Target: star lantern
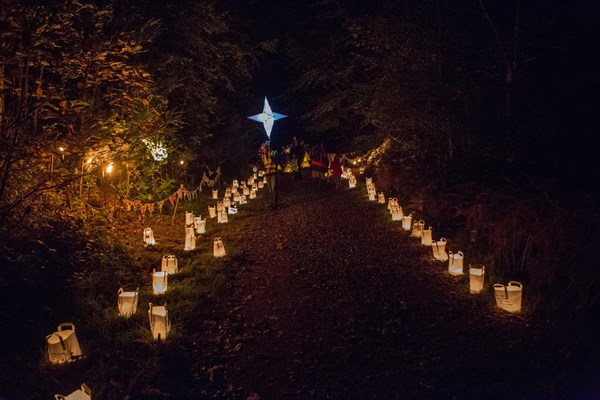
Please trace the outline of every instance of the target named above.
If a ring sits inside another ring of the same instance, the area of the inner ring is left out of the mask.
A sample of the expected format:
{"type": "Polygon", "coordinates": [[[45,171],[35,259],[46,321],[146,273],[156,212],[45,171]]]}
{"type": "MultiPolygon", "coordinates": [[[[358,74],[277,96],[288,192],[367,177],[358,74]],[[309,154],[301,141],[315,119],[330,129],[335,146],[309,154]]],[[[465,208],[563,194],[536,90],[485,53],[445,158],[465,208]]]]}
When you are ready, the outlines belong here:
{"type": "Polygon", "coordinates": [[[258,122],[262,122],[267,135],[270,140],[271,131],[275,121],[287,117],[287,116],[282,114],[276,113],[272,111],[270,106],[266,97],[265,96],[264,103],[263,112],[249,117],[248,118],[258,122]]]}

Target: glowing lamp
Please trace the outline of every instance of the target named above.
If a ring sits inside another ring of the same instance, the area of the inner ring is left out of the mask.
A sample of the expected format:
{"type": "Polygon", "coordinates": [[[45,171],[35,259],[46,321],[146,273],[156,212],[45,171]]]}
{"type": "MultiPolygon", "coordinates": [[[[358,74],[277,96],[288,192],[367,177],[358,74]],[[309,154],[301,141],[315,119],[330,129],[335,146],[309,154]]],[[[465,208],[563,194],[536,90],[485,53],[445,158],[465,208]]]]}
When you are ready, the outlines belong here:
{"type": "Polygon", "coordinates": [[[188,226],[193,224],[193,220],[194,216],[192,212],[185,212],[185,225],[188,226]]]}
{"type": "Polygon", "coordinates": [[[226,255],[225,249],[224,246],[222,239],[220,237],[216,237],[214,238],[213,249],[213,253],[214,257],[222,257],[226,255]]]}
{"type": "Polygon", "coordinates": [[[376,200],[375,191],[368,191],[368,197],[369,201],[374,201],[376,200]]]}
{"type": "Polygon", "coordinates": [[[153,232],[151,228],[145,228],[144,230],[143,237],[144,243],[147,245],[155,245],[156,243],[155,238],[154,240],[153,232]]]}
{"type": "Polygon", "coordinates": [[[406,231],[410,231],[412,226],[412,214],[408,214],[410,215],[403,216],[402,219],[402,229],[406,231]]]}
{"type": "Polygon", "coordinates": [[[212,199],[218,199],[218,189],[213,189],[212,192],[212,199]]]}
{"type": "Polygon", "coordinates": [[[448,240],[442,237],[440,240],[433,242],[432,245],[433,257],[438,260],[443,261],[449,260],[448,259],[448,255],[445,250],[446,245],[448,240]]]}
{"type": "Polygon", "coordinates": [[[106,173],[110,174],[113,170],[113,163],[111,162],[106,168],[106,173]]]}
{"type": "Polygon", "coordinates": [[[231,194],[234,196],[239,194],[239,187],[237,186],[233,186],[231,190],[231,194]]]}
{"type": "Polygon", "coordinates": [[[367,185],[369,185],[373,183],[372,178],[373,177],[367,177],[365,178],[366,184],[367,185]]]}
{"type": "Polygon", "coordinates": [[[271,131],[275,121],[287,117],[286,115],[281,114],[273,112],[270,106],[266,97],[265,96],[263,108],[263,112],[249,117],[248,118],[258,122],[262,122],[267,135],[270,139],[271,131]]]}
{"type": "Polygon", "coordinates": [[[164,255],[162,259],[161,266],[161,271],[166,273],[170,275],[175,274],[178,272],[178,264],[177,259],[175,255],[164,255]]]}
{"type": "Polygon", "coordinates": [[[238,210],[237,211],[237,206],[235,202],[233,202],[228,208],[228,214],[237,214],[238,210]]]}
{"type": "Polygon", "coordinates": [[[267,179],[265,175],[263,178],[263,184],[267,184],[267,179]]]}
{"type": "Polygon", "coordinates": [[[223,200],[223,208],[224,206],[223,211],[226,207],[227,209],[231,204],[231,199],[229,197],[225,197],[223,200]]]}
{"type": "Polygon", "coordinates": [[[392,221],[402,221],[403,217],[402,208],[398,206],[394,206],[391,210],[392,221]]]}
{"type": "Polygon", "coordinates": [[[483,289],[485,273],[485,267],[483,266],[480,268],[470,267],[469,271],[470,285],[470,293],[475,294],[480,293],[483,289]]]}
{"type": "Polygon", "coordinates": [[[232,182],[232,189],[233,187],[237,188],[239,185],[239,183],[237,179],[234,179],[232,182]]]}
{"type": "Polygon", "coordinates": [[[250,189],[248,187],[244,187],[242,193],[244,194],[242,195],[249,196],[250,192],[250,189]]]}
{"type": "Polygon", "coordinates": [[[431,227],[428,229],[424,229],[421,234],[421,244],[425,246],[432,246],[432,229],[431,227]]]}
{"type": "Polygon", "coordinates": [[[160,341],[166,339],[170,330],[171,326],[168,315],[168,311],[166,305],[162,306],[155,306],[151,303],[149,303],[149,312],[148,310],[150,327],[153,339],[160,341]]]}
{"type": "Polygon", "coordinates": [[[73,361],[81,357],[83,355],[75,333],[75,327],[73,323],[62,323],[57,327],[57,331],[47,336],[46,337],[47,346],[49,361],[54,364],[61,364],[73,361]]]}
{"type": "Polygon", "coordinates": [[[224,210],[224,206],[223,202],[217,202],[216,207],[216,211],[219,212],[224,210]]]}
{"type": "Polygon", "coordinates": [[[194,218],[194,226],[196,230],[196,234],[197,233],[201,234],[206,232],[206,219],[202,219],[201,216],[194,218]]]}
{"type": "Polygon", "coordinates": [[[247,200],[246,196],[242,194],[243,195],[240,195],[239,203],[240,205],[247,204],[247,200]]]}
{"type": "Polygon", "coordinates": [[[464,255],[462,251],[458,251],[456,254],[450,251],[449,254],[449,259],[448,270],[451,275],[456,276],[463,274],[463,265],[464,255]]]}
{"type": "Polygon", "coordinates": [[[258,182],[257,188],[259,189],[263,189],[264,187],[264,183],[262,180],[258,182]]]}
{"type": "Polygon", "coordinates": [[[229,187],[227,187],[225,191],[224,199],[225,198],[229,198],[232,194],[232,189],[229,187]]]}
{"type": "Polygon", "coordinates": [[[264,170],[260,170],[258,173],[258,177],[262,177],[260,178],[264,177],[264,170]]]}
{"type": "Polygon", "coordinates": [[[509,312],[514,313],[521,311],[522,301],[522,296],[523,286],[520,282],[514,281],[510,281],[507,286],[500,284],[494,284],[494,288],[496,301],[498,307],[509,312]]]}
{"type": "Polygon", "coordinates": [[[136,312],[137,308],[138,298],[138,288],[134,291],[125,292],[122,287],[118,291],[118,307],[119,315],[123,316],[127,318],[136,312]]]}
{"type": "Polygon", "coordinates": [[[413,237],[420,238],[424,229],[424,220],[421,220],[413,222],[411,234],[410,236],[413,237]]]}
{"type": "Polygon", "coordinates": [[[55,394],[54,397],[55,400],[91,400],[91,390],[84,382],[80,388],[70,394],[66,396],[59,394],[55,394]]]}
{"type": "Polygon", "coordinates": [[[217,212],[217,222],[220,223],[227,223],[228,221],[228,213],[225,211],[221,211],[217,212]]]}
{"type": "Polygon", "coordinates": [[[196,245],[196,237],[193,231],[193,227],[192,229],[192,233],[190,234],[186,234],[185,237],[184,251],[190,251],[195,249],[196,245]]]}
{"type": "Polygon", "coordinates": [[[378,204],[384,204],[386,203],[385,198],[385,196],[383,192],[380,192],[378,195],[378,204]]]}
{"type": "Polygon", "coordinates": [[[365,170],[365,169],[364,167],[360,167],[359,170],[359,174],[362,174],[360,175],[364,174],[365,170]]]}
{"type": "Polygon", "coordinates": [[[209,217],[212,218],[216,218],[216,208],[214,207],[208,206],[209,217]]]}
{"type": "Polygon", "coordinates": [[[168,284],[168,274],[165,272],[153,270],[152,279],[153,294],[157,295],[161,295],[166,293],[168,284]]]}
{"type": "Polygon", "coordinates": [[[233,198],[233,202],[237,202],[236,203],[240,201],[240,195],[237,191],[235,194],[234,192],[233,198]]]}
{"type": "Polygon", "coordinates": [[[250,190],[249,199],[256,199],[256,192],[257,191],[253,190],[251,192],[250,190]]]}
{"type": "Polygon", "coordinates": [[[188,235],[193,235],[195,233],[195,229],[193,225],[190,225],[185,227],[185,234],[188,235]]]}

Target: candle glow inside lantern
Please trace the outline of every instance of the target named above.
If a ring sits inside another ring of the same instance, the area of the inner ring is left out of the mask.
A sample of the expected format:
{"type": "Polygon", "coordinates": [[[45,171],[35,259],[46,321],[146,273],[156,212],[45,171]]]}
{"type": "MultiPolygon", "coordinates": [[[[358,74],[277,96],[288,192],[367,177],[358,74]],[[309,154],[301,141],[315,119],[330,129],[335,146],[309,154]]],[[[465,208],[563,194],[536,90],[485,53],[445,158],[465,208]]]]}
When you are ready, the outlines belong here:
{"type": "Polygon", "coordinates": [[[485,273],[485,267],[483,266],[480,268],[470,267],[469,271],[470,283],[470,293],[475,294],[480,293],[483,289],[485,273]]]}
{"type": "Polygon", "coordinates": [[[187,235],[191,235],[195,233],[195,230],[193,225],[189,226],[186,226],[185,229],[185,234],[187,235]]]}
{"type": "Polygon", "coordinates": [[[190,251],[195,249],[196,245],[196,237],[192,227],[192,233],[188,234],[185,235],[185,238],[184,251],[190,251]]]}
{"type": "Polygon", "coordinates": [[[46,337],[47,346],[49,361],[54,364],[61,364],[73,361],[82,356],[82,352],[75,332],[75,327],[73,323],[62,323],[57,327],[57,331],[47,336],[46,337]]]}
{"type": "Polygon", "coordinates": [[[224,197],[230,197],[232,194],[232,192],[231,188],[227,187],[225,193],[224,197]]]}
{"type": "Polygon", "coordinates": [[[234,192],[233,198],[233,202],[237,202],[236,203],[240,201],[240,194],[236,192],[235,194],[234,192]]]}
{"type": "Polygon", "coordinates": [[[212,199],[218,199],[218,189],[212,189],[212,199]]]}
{"type": "Polygon", "coordinates": [[[152,279],[153,293],[156,295],[160,295],[166,293],[168,284],[168,275],[166,272],[153,270],[152,279]]]}
{"type": "Polygon", "coordinates": [[[495,297],[498,307],[506,311],[513,313],[519,312],[521,311],[523,286],[519,281],[509,281],[507,286],[500,284],[494,284],[495,297]]]}
{"type": "Polygon", "coordinates": [[[239,205],[240,204],[245,204],[247,203],[246,196],[244,195],[240,195],[239,205]]]}
{"type": "Polygon", "coordinates": [[[220,223],[227,223],[228,221],[228,216],[227,212],[223,211],[219,211],[217,214],[217,222],[220,223]]]}
{"type": "Polygon", "coordinates": [[[55,394],[54,397],[55,400],[91,400],[91,395],[92,391],[84,382],[80,388],[70,394],[66,396],[59,394],[55,394]]]}
{"type": "Polygon", "coordinates": [[[365,179],[366,185],[371,185],[373,183],[372,178],[373,177],[366,177],[365,179]]]}
{"type": "Polygon", "coordinates": [[[208,206],[209,217],[212,218],[216,218],[216,207],[214,207],[208,206]]]}
{"type": "Polygon", "coordinates": [[[356,188],[357,181],[355,177],[352,174],[349,178],[348,182],[349,184],[349,188],[356,188]]]}
{"type": "Polygon", "coordinates": [[[206,229],[206,219],[202,219],[201,216],[194,218],[194,226],[196,230],[196,233],[203,234],[201,233],[205,233],[206,229]]]}
{"type": "Polygon", "coordinates": [[[422,220],[418,220],[420,221],[415,221],[412,226],[411,236],[413,237],[420,238],[424,229],[424,221],[422,220]]]}
{"type": "Polygon", "coordinates": [[[248,196],[249,196],[250,192],[250,189],[248,187],[244,187],[243,190],[243,195],[248,196]]]}
{"type": "Polygon", "coordinates": [[[412,214],[410,214],[402,217],[402,229],[404,229],[406,231],[410,231],[412,226],[412,214]]]}
{"type": "Polygon", "coordinates": [[[430,227],[429,229],[425,229],[422,231],[421,238],[421,244],[425,246],[432,246],[432,228],[430,227]]]}
{"type": "Polygon", "coordinates": [[[451,275],[457,276],[463,274],[463,265],[464,255],[462,251],[458,251],[456,254],[450,251],[449,254],[449,259],[448,270],[451,275]]]}
{"type": "Polygon", "coordinates": [[[194,216],[192,212],[185,212],[185,225],[192,225],[193,223],[194,216]]]}
{"type": "Polygon", "coordinates": [[[383,192],[380,192],[378,195],[378,204],[384,204],[386,203],[385,198],[385,196],[383,192]]]}
{"type": "Polygon", "coordinates": [[[148,245],[155,245],[156,243],[155,238],[154,240],[153,232],[151,228],[145,228],[143,234],[143,239],[145,244],[148,245]]]}
{"type": "Polygon", "coordinates": [[[234,196],[239,193],[238,188],[238,186],[233,186],[231,190],[231,194],[234,196]]]}
{"type": "Polygon", "coordinates": [[[249,195],[249,199],[256,199],[256,191],[254,190],[252,190],[249,195]]]}
{"type": "Polygon", "coordinates": [[[213,249],[213,253],[214,257],[222,257],[226,255],[225,249],[224,246],[222,239],[220,237],[216,237],[214,238],[213,249]]]}
{"type": "Polygon", "coordinates": [[[148,309],[150,327],[152,334],[154,340],[165,340],[167,337],[170,330],[171,326],[168,315],[168,311],[166,305],[162,306],[155,306],[151,303],[149,303],[149,311],[148,309]]]}
{"type": "Polygon", "coordinates": [[[228,207],[228,214],[237,214],[237,206],[235,202],[228,207]]]}
{"type": "Polygon", "coordinates": [[[387,207],[390,213],[391,213],[393,208],[399,206],[397,198],[392,198],[391,196],[388,200],[388,205],[387,207]]]}
{"type": "Polygon", "coordinates": [[[443,261],[449,260],[448,259],[448,255],[445,250],[447,239],[442,237],[441,239],[432,243],[432,245],[433,257],[438,260],[443,261]]]}
{"type": "Polygon", "coordinates": [[[231,201],[229,197],[225,197],[223,200],[223,204],[222,202],[224,208],[223,208],[222,212],[223,211],[225,211],[225,209],[223,209],[229,207],[231,203],[231,201]]]}
{"type": "Polygon", "coordinates": [[[216,211],[219,212],[223,211],[225,206],[224,207],[224,202],[217,202],[216,207],[216,211]]]}
{"type": "Polygon", "coordinates": [[[264,187],[264,183],[261,179],[261,181],[259,181],[257,185],[258,189],[263,189],[264,187]]]}
{"type": "Polygon", "coordinates": [[[402,208],[398,206],[394,206],[391,210],[392,221],[402,221],[403,217],[402,210],[402,208]]]}
{"type": "Polygon", "coordinates": [[[232,183],[232,189],[233,187],[237,188],[239,185],[238,180],[236,179],[234,179],[232,183]]]}
{"type": "Polygon", "coordinates": [[[259,172],[258,170],[258,175],[259,177],[263,177],[264,175],[264,170],[260,170],[259,172]]]}
{"type": "Polygon", "coordinates": [[[177,259],[175,255],[164,255],[162,259],[161,266],[161,271],[166,273],[170,275],[175,274],[178,272],[178,264],[177,259]]]}
{"type": "Polygon", "coordinates": [[[138,296],[138,288],[134,291],[125,292],[122,287],[118,291],[118,307],[119,315],[127,318],[134,314],[137,310],[138,296]]]}

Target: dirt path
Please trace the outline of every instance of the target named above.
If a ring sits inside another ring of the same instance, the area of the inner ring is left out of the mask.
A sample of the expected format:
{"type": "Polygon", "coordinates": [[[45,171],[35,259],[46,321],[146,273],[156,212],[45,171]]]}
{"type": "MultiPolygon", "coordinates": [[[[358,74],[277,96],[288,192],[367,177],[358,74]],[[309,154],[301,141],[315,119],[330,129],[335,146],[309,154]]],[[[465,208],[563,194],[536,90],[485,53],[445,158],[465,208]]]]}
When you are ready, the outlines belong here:
{"type": "Polygon", "coordinates": [[[465,278],[453,278],[445,272],[445,264],[431,261],[427,250],[390,222],[384,206],[364,201],[364,186],[354,191],[315,193],[308,182],[284,185],[281,208],[271,213],[266,206],[239,219],[249,233],[245,248],[249,264],[240,272],[223,299],[226,311],[224,319],[215,323],[209,340],[220,345],[219,366],[212,369],[213,383],[225,391],[216,391],[221,397],[244,398],[255,392],[262,399],[438,399],[513,398],[536,399],[567,398],[569,373],[561,355],[554,351],[553,338],[538,325],[532,325],[522,318],[499,312],[483,297],[468,294],[465,278]]]}

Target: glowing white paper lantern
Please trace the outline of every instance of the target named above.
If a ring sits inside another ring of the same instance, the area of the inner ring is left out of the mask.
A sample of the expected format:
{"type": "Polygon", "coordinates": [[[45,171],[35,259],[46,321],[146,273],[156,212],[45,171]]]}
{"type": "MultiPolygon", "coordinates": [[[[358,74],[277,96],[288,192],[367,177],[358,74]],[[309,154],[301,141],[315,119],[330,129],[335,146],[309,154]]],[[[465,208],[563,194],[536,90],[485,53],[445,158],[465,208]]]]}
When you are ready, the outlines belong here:
{"type": "Polygon", "coordinates": [[[212,218],[216,218],[216,207],[214,207],[208,206],[209,217],[212,218]]]}
{"type": "Polygon", "coordinates": [[[225,191],[225,193],[224,197],[230,197],[232,195],[232,191],[230,187],[227,187],[225,191]]]}
{"type": "Polygon", "coordinates": [[[244,205],[242,204],[247,204],[247,199],[245,195],[240,195],[240,197],[239,204],[244,205]]]}
{"type": "Polygon", "coordinates": [[[177,259],[175,255],[164,255],[162,259],[161,266],[161,271],[166,273],[170,275],[176,274],[178,271],[178,264],[177,259]]]}
{"type": "Polygon", "coordinates": [[[149,312],[148,310],[150,327],[152,334],[154,340],[166,340],[171,327],[168,315],[168,311],[166,305],[162,306],[155,306],[151,303],[149,303],[149,312]]]}
{"type": "Polygon", "coordinates": [[[397,198],[393,198],[391,197],[389,198],[388,199],[388,203],[387,208],[390,213],[391,213],[393,208],[398,206],[398,202],[397,198]]]}
{"type": "Polygon", "coordinates": [[[469,267],[470,287],[470,293],[474,294],[479,293],[483,290],[484,281],[485,273],[485,268],[483,265],[481,268],[469,267]]]}
{"type": "Polygon", "coordinates": [[[413,237],[420,238],[424,229],[424,220],[421,220],[413,222],[411,234],[410,236],[413,237]]]}
{"type": "Polygon", "coordinates": [[[212,189],[212,199],[218,199],[218,189],[212,189]]]}
{"type": "Polygon", "coordinates": [[[192,233],[190,234],[186,234],[185,237],[184,251],[190,251],[195,249],[196,245],[196,238],[195,234],[192,228],[192,233]]]}
{"type": "Polygon", "coordinates": [[[240,185],[239,184],[237,179],[234,179],[232,183],[232,189],[235,188],[236,188],[240,185]]]}
{"type": "Polygon", "coordinates": [[[125,292],[122,287],[118,291],[118,307],[119,315],[123,316],[127,318],[136,312],[137,308],[138,298],[138,288],[134,291],[125,292]]]}
{"type": "Polygon", "coordinates": [[[229,207],[231,203],[231,201],[229,197],[225,197],[223,201],[223,210],[224,212],[225,208],[229,207]]]}
{"type": "Polygon", "coordinates": [[[263,178],[263,182],[262,180],[263,184],[267,185],[265,184],[267,184],[267,179],[265,175],[263,178]]]}
{"type": "Polygon", "coordinates": [[[228,207],[228,214],[237,214],[237,206],[235,202],[228,207]]]}
{"type": "Polygon", "coordinates": [[[406,231],[410,231],[412,226],[412,214],[410,214],[402,217],[402,229],[406,231]]]}
{"type": "Polygon", "coordinates": [[[514,281],[510,281],[507,286],[500,284],[494,284],[494,288],[496,301],[498,307],[512,313],[515,313],[521,311],[523,286],[520,282],[514,281]]]}
{"type": "Polygon", "coordinates": [[[259,181],[257,186],[258,188],[259,189],[263,189],[264,187],[264,183],[265,185],[264,181],[259,181]]]}
{"type": "Polygon", "coordinates": [[[393,221],[402,221],[403,217],[402,208],[398,206],[396,206],[391,209],[392,222],[393,221]]]}
{"type": "Polygon", "coordinates": [[[73,361],[81,357],[82,353],[75,331],[75,327],[73,323],[62,323],[57,327],[57,331],[47,336],[46,337],[49,361],[54,364],[60,364],[73,361]]]}
{"type": "Polygon", "coordinates": [[[369,201],[374,201],[376,200],[376,196],[374,191],[369,191],[368,193],[368,197],[369,201]]]}
{"type": "Polygon", "coordinates": [[[70,394],[66,396],[59,394],[54,395],[55,400],[91,400],[91,395],[92,391],[84,382],[80,388],[70,394]]]}
{"type": "Polygon", "coordinates": [[[458,251],[456,254],[450,251],[449,254],[449,259],[448,270],[451,275],[457,276],[463,274],[463,265],[464,255],[462,251],[458,251]]]}
{"type": "Polygon", "coordinates": [[[224,210],[224,206],[225,207],[223,202],[217,202],[216,207],[216,211],[219,212],[224,210]]]}
{"type": "Polygon", "coordinates": [[[201,216],[194,218],[194,226],[196,230],[196,233],[203,234],[201,233],[205,233],[206,229],[206,219],[202,219],[201,216]]]}
{"type": "Polygon", "coordinates": [[[386,203],[385,198],[385,196],[383,192],[380,192],[378,195],[378,204],[384,204],[386,203]]]}
{"type": "Polygon", "coordinates": [[[255,182],[252,186],[251,190],[256,192],[258,190],[258,186],[255,182]]]}
{"type": "Polygon", "coordinates": [[[257,191],[253,190],[251,192],[250,190],[249,199],[256,199],[256,192],[257,191]]]}
{"type": "Polygon", "coordinates": [[[421,234],[421,244],[425,246],[432,246],[432,229],[431,227],[428,229],[424,229],[421,234]]]}
{"type": "Polygon", "coordinates": [[[442,237],[441,239],[432,243],[432,245],[433,257],[438,260],[443,261],[449,260],[448,259],[448,255],[445,250],[446,245],[448,240],[442,237]]]}
{"type": "Polygon", "coordinates": [[[365,168],[363,167],[359,167],[359,174],[361,174],[361,175],[365,173],[365,168]]]}
{"type": "Polygon", "coordinates": [[[215,237],[214,240],[213,249],[213,253],[214,257],[222,257],[226,255],[224,244],[221,238],[219,237],[215,237]]]}
{"type": "Polygon", "coordinates": [[[154,240],[153,232],[151,228],[145,228],[144,230],[143,237],[144,243],[147,245],[155,245],[156,243],[155,238],[154,240]]]}
{"type": "Polygon", "coordinates": [[[191,225],[193,224],[193,220],[194,216],[192,212],[185,212],[185,225],[191,225]]]}
{"type": "Polygon", "coordinates": [[[235,194],[234,192],[233,198],[233,202],[238,203],[240,200],[240,194],[236,192],[235,194]]]}
{"type": "Polygon", "coordinates": [[[369,185],[373,183],[372,181],[372,177],[366,177],[365,179],[366,185],[369,185]]]}
{"type": "Polygon", "coordinates": [[[231,194],[234,196],[239,193],[238,188],[238,186],[233,186],[231,190],[231,194]]]}
{"type": "Polygon", "coordinates": [[[263,177],[264,175],[264,170],[260,170],[258,173],[258,175],[259,177],[263,177]]]}
{"type": "Polygon", "coordinates": [[[357,181],[355,177],[354,176],[350,176],[349,181],[349,188],[356,188],[357,181]]]}
{"type": "Polygon", "coordinates": [[[223,211],[219,211],[217,214],[217,222],[220,223],[227,223],[228,221],[228,216],[227,212],[223,211]]]}
{"type": "Polygon", "coordinates": [[[250,192],[250,189],[248,187],[244,187],[243,190],[243,195],[248,196],[249,196],[250,192]]]}
{"type": "Polygon", "coordinates": [[[194,226],[192,225],[185,227],[185,232],[186,236],[189,235],[193,235],[195,232],[194,226]]]}
{"type": "Polygon", "coordinates": [[[153,293],[156,295],[160,295],[166,293],[168,284],[168,274],[165,272],[153,270],[152,279],[153,293]]]}

